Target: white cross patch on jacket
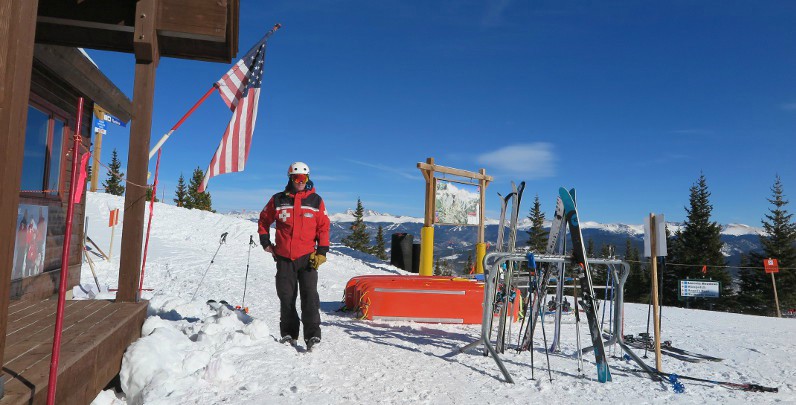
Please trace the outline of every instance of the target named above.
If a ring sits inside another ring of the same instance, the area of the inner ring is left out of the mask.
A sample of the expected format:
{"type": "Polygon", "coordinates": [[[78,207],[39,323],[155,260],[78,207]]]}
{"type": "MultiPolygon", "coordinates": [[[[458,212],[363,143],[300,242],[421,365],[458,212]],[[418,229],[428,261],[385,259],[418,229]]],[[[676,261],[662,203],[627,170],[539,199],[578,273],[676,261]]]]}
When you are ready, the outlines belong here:
{"type": "Polygon", "coordinates": [[[286,210],[282,210],[282,211],[279,215],[280,221],[281,219],[284,223],[290,216],[290,213],[286,210]]]}

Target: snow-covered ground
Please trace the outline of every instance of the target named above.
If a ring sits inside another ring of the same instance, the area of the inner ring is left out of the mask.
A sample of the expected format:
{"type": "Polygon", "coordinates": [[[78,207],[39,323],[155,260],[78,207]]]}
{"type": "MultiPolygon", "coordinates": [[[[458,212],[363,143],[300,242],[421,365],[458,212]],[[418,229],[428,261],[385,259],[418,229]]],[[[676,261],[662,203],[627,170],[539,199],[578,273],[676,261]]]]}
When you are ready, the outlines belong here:
{"type": "MultiPolygon", "coordinates": [[[[156,204],[145,277],[145,298],[150,300],[150,315],[144,325],[141,338],[127,349],[120,374],[124,393],[102,392],[95,404],[202,404],[383,403],[472,404],[613,402],[618,403],[743,403],[796,402],[794,359],[796,320],[737,315],[666,307],[662,309],[664,338],[683,348],[727,358],[723,362],[688,363],[664,356],[663,369],[678,374],[739,383],[749,382],[780,388],[780,393],[750,393],[684,380],[686,392],[678,395],[667,385],[653,382],[632,370],[637,366],[618,358],[611,358],[613,383],[598,384],[591,354],[583,356],[586,363],[583,375],[577,372],[575,325],[570,321],[562,326],[562,353],[550,355],[553,382],[548,381],[544,350],[535,351],[535,380],[531,380],[531,354],[507,352],[501,357],[516,383],[506,383],[492,358],[472,352],[445,358],[448,353],[479,338],[480,326],[472,326],[360,321],[350,313],[338,312],[345,284],[351,277],[363,274],[402,274],[401,270],[340,246],[333,247],[319,273],[323,342],[311,353],[276,343],[279,305],[273,282],[275,262],[258,247],[252,248],[249,264],[249,235],[257,242],[256,225],[246,219],[156,204]],[[204,303],[209,299],[224,299],[235,305],[241,305],[248,262],[248,280],[245,304],[251,309],[248,318],[227,310],[215,311],[204,303]],[[227,232],[226,244],[220,245],[220,234],[227,232]],[[214,263],[209,262],[218,248],[214,263]]],[[[106,250],[110,243],[109,209],[123,208],[123,198],[89,192],[86,210],[91,238],[106,250]]],[[[117,284],[121,226],[116,229],[112,263],[97,260],[97,276],[104,290],[117,284]]],[[[646,331],[647,306],[628,304],[625,309],[625,334],[646,331]]],[[[74,289],[75,296],[112,297],[112,293],[98,293],[88,265],[82,267],[81,286],[74,289]]],[[[581,342],[589,342],[587,327],[581,326],[581,342]]],[[[546,324],[548,340],[552,336],[552,325],[546,324]]],[[[534,346],[543,347],[540,332],[534,346]]]]}

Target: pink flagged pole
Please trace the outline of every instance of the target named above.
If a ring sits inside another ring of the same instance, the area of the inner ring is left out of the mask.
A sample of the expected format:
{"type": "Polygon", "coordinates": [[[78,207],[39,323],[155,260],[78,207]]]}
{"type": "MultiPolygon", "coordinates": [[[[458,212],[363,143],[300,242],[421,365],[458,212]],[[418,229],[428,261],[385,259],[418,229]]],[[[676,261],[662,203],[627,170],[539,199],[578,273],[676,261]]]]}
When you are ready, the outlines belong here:
{"type": "Polygon", "coordinates": [[[155,175],[152,192],[152,196],[150,202],[150,206],[144,250],[140,280],[139,289],[139,297],[143,289],[144,278],[150,232],[153,214],[154,204],[157,188],[159,172],[159,166],[161,158],[161,150],[158,150],[158,159],[157,159],[155,175]]]}
{"type": "Polygon", "coordinates": [[[51,361],[48,384],[47,404],[51,405],[55,403],[55,398],[62,331],[65,302],[66,288],[68,282],[69,254],[73,221],[74,201],[74,195],[77,187],[78,173],[78,161],[79,145],[82,141],[80,136],[84,101],[83,97],[79,97],[75,132],[73,136],[74,143],[72,151],[72,157],[70,189],[66,219],[66,226],[61,261],[61,269],[59,291],[51,361]]]}

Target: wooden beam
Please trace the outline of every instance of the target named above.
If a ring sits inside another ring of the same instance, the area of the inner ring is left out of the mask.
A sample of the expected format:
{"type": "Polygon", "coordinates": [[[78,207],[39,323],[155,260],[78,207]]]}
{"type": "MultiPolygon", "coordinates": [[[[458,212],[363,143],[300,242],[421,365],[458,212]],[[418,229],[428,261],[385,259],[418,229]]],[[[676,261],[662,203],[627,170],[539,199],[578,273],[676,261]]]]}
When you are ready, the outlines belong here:
{"type": "Polygon", "coordinates": [[[419,169],[428,171],[437,172],[463,177],[479,180],[493,181],[493,178],[484,174],[458,169],[437,165],[430,163],[426,163],[420,162],[416,164],[419,169]]]}
{"type": "MultiPolygon", "coordinates": [[[[126,187],[124,212],[125,224],[123,228],[117,300],[123,302],[137,302],[140,298],[138,294],[141,265],[148,162],[157,61],[157,39],[154,35],[156,27],[145,17],[140,19],[141,27],[136,27],[137,38],[142,35],[141,41],[148,40],[153,42],[151,46],[141,45],[140,52],[135,55],[145,58],[151,56],[156,59],[152,61],[136,60],[133,98],[133,118],[130,128],[127,174],[128,183],[126,187]]],[[[138,14],[146,14],[155,8],[157,0],[140,0],[138,14]]]]}
{"type": "MultiPolygon", "coordinates": [[[[0,307],[0,366],[4,365],[3,360],[6,338],[15,234],[20,187],[25,135],[33,58],[35,24],[38,4],[38,0],[5,0],[0,3],[0,239],[0,307]]],[[[0,397],[2,397],[6,376],[0,371],[0,397]]]]}
{"type": "Polygon", "coordinates": [[[55,75],[60,77],[66,82],[73,86],[82,94],[122,121],[129,122],[131,118],[132,103],[124,93],[119,89],[87,58],[76,48],[51,45],[36,44],[34,50],[34,60],[46,67],[55,75]]]}
{"type": "Polygon", "coordinates": [[[224,42],[226,38],[227,15],[229,8],[226,0],[203,1],[191,0],[160,0],[159,5],[159,13],[157,27],[159,31],[173,33],[172,36],[181,36],[185,38],[200,38],[220,42],[224,42]]]}
{"type": "MultiPolygon", "coordinates": [[[[147,12],[147,16],[156,16],[154,22],[157,32],[159,53],[163,56],[221,62],[229,62],[236,55],[238,48],[239,0],[157,0],[157,10],[147,12]]],[[[41,0],[36,27],[36,43],[107,50],[131,53],[135,52],[133,39],[136,23],[140,18],[138,0],[41,0]]]]}
{"type": "Polygon", "coordinates": [[[154,62],[156,66],[159,59],[159,53],[157,36],[158,0],[142,0],[137,3],[136,10],[136,18],[133,42],[133,48],[137,63],[141,62],[150,63],[154,62]]]}

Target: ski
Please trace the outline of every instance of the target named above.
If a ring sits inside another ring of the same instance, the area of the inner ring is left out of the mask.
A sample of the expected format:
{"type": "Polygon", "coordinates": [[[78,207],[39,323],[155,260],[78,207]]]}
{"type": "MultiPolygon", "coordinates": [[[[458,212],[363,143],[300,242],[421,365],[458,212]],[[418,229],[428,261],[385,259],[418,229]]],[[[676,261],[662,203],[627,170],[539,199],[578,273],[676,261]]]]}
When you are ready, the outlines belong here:
{"type": "Polygon", "coordinates": [[[225,300],[218,301],[211,299],[206,301],[206,304],[212,309],[220,312],[222,308],[225,308],[240,315],[239,318],[244,319],[248,319],[248,308],[243,308],[239,306],[234,306],[225,300]]]}
{"type": "MultiPolygon", "coordinates": [[[[640,363],[643,368],[642,370],[621,368],[620,371],[633,372],[645,372],[651,375],[659,378],[664,377],[669,382],[674,383],[681,379],[700,382],[713,384],[725,387],[725,388],[749,392],[765,392],[778,393],[778,387],[768,387],[753,383],[737,383],[726,381],[713,380],[704,378],[694,377],[660,371],[654,369],[642,362],[640,363]]],[[[621,341],[619,345],[624,345],[621,341]]]]}
{"type": "Polygon", "coordinates": [[[571,195],[565,188],[561,187],[559,193],[564,205],[565,213],[564,217],[570,229],[570,234],[572,241],[574,259],[581,286],[580,292],[581,304],[586,315],[591,336],[597,369],[598,381],[603,382],[611,381],[611,375],[600,330],[592,281],[581,233],[576,205],[571,195]]]}
{"type": "MultiPolygon", "coordinates": [[[[513,281],[512,277],[514,263],[510,261],[506,264],[506,268],[503,285],[504,291],[503,295],[504,299],[501,316],[499,320],[497,338],[495,348],[499,353],[503,353],[505,348],[506,332],[506,319],[512,306],[510,299],[513,289],[513,281]]],[[[509,232],[509,243],[505,252],[512,253],[515,251],[519,209],[525,185],[523,180],[516,188],[512,182],[513,192],[509,232]]],[[[509,329],[508,333],[510,337],[510,331],[511,323],[508,324],[509,329]]]]}
{"type": "MultiPolygon", "coordinates": [[[[499,222],[496,249],[497,252],[502,252],[505,228],[505,219],[508,202],[512,199],[516,192],[513,192],[504,197],[498,192],[501,202],[501,212],[499,222]]],[[[490,298],[492,303],[491,307],[493,315],[487,319],[488,324],[487,329],[489,333],[488,337],[491,342],[493,328],[493,324],[494,314],[498,314],[501,308],[497,299],[500,291],[499,287],[496,287],[494,293],[490,298]]],[[[494,274],[488,274],[487,276],[494,279],[494,284],[497,286],[497,282],[500,276],[501,271],[499,270],[494,272],[494,274]]],[[[484,348],[484,355],[488,355],[486,348],[484,348]]]]}
{"type": "MultiPolygon", "coordinates": [[[[546,297],[547,287],[550,277],[553,272],[557,273],[559,264],[545,263],[544,268],[538,282],[537,296],[533,303],[532,308],[529,314],[529,322],[523,336],[522,343],[519,350],[528,350],[535,331],[537,321],[541,314],[541,303],[545,301],[546,297]]],[[[565,233],[565,228],[562,227],[564,210],[563,203],[559,196],[556,203],[556,208],[549,232],[547,245],[544,254],[551,254],[555,251],[559,238],[563,239],[562,235],[565,233]]]]}
{"type": "MultiPolygon", "coordinates": [[[[667,350],[662,347],[660,352],[664,355],[683,361],[693,363],[698,363],[706,360],[698,358],[671,352],[667,350]]],[[[626,340],[625,343],[629,346],[638,349],[644,350],[648,350],[654,353],[654,346],[644,342],[640,341],[632,341],[626,340]]]]}
{"type": "MultiPolygon", "coordinates": [[[[661,347],[662,351],[665,351],[709,361],[716,362],[720,362],[725,359],[701,353],[698,353],[683,349],[673,346],[669,340],[661,342],[661,347]]],[[[625,336],[625,341],[639,341],[654,349],[652,339],[647,334],[643,333],[639,334],[639,338],[636,338],[631,335],[625,336]]]]}
{"type": "MultiPolygon", "coordinates": [[[[564,297],[565,271],[566,266],[564,262],[560,264],[557,264],[556,283],[556,296],[555,301],[560,305],[564,297]]],[[[560,335],[562,310],[558,307],[554,320],[554,335],[550,347],[550,351],[554,352],[558,351],[558,343],[560,335]]],[[[562,226],[561,233],[561,242],[555,254],[562,255],[566,248],[566,227],[562,226]]],[[[575,202],[575,190],[573,187],[569,192],[575,202]]],[[[563,215],[563,206],[562,208],[562,217],[563,215]]],[[[557,200],[561,200],[559,196],[557,200]]],[[[562,221],[562,225],[566,223],[562,221]]],[[[574,305],[577,309],[577,304],[574,305]]]]}

